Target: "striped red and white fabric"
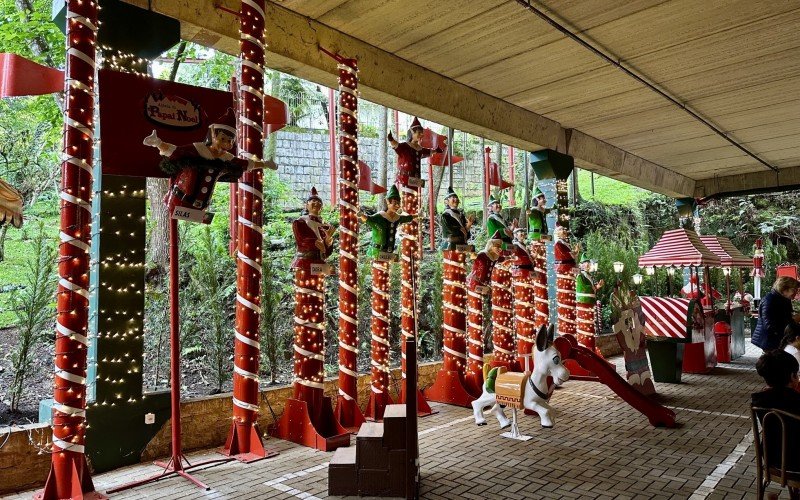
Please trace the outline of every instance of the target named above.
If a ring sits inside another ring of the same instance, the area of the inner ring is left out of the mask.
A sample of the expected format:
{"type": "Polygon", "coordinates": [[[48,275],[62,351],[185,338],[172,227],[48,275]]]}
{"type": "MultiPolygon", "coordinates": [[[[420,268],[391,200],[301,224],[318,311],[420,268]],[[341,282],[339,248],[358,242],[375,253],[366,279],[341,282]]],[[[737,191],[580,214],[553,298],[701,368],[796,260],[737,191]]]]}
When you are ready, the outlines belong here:
{"type": "Polygon", "coordinates": [[[639,297],[646,320],[645,325],[645,335],[655,337],[666,337],[682,339],[690,338],[689,327],[689,309],[691,301],[687,299],[675,298],[649,297],[644,296],[639,297]]]}
{"type": "Polygon", "coordinates": [[[654,266],[712,266],[717,267],[721,265],[720,259],[705,246],[696,232],[685,229],[676,229],[665,232],[653,248],[639,258],[638,263],[639,267],[654,266]]]}
{"type": "Polygon", "coordinates": [[[727,237],[717,236],[701,236],[700,238],[703,243],[708,249],[719,257],[721,262],[721,266],[726,267],[753,267],[753,263],[752,258],[749,258],[739,251],[727,237]]]}

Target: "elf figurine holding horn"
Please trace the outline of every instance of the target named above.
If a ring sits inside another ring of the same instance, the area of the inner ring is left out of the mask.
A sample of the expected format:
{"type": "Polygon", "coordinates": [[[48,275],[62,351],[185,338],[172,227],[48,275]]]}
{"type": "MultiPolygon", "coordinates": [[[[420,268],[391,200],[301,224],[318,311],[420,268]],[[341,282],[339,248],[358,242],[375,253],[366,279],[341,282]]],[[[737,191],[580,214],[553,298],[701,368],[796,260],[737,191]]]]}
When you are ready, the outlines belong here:
{"type": "Polygon", "coordinates": [[[475,220],[474,216],[467,217],[462,209],[459,208],[460,200],[457,194],[453,191],[452,187],[448,187],[445,199],[446,208],[440,217],[442,233],[442,240],[440,246],[440,250],[458,250],[465,251],[470,237],[470,232],[475,220]]]}
{"type": "Polygon", "coordinates": [[[370,227],[372,234],[371,246],[366,254],[370,257],[381,260],[396,260],[387,256],[395,255],[396,235],[398,227],[419,217],[400,213],[400,195],[397,187],[393,185],[386,196],[386,210],[370,215],[359,213],[359,219],[370,227]]]}

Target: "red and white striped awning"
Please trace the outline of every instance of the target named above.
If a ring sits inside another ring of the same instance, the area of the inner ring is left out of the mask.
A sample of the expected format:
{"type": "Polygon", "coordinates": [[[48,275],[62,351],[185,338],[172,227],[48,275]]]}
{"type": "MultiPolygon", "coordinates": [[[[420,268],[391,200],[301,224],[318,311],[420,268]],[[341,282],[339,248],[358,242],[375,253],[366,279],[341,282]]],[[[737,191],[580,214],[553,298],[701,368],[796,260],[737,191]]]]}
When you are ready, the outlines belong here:
{"type": "Polygon", "coordinates": [[[753,263],[752,258],[749,258],[739,251],[727,237],[719,236],[701,236],[700,239],[706,247],[720,258],[721,266],[726,267],[753,267],[753,263]]]}
{"type": "Polygon", "coordinates": [[[691,339],[691,330],[693,309],[696,305],[696,301],[687,299],[639,296],[645,318],[645,335],[652,337],[664,337],[687,340],[691,339]]]}
{"type": "Polygon", "coordinates": [[[639,258],[638,263],[639,267],[653,266],[657,267],[672,266],[709,266],[718,267],[721,263],[720,259],[704,245],[699,236],[693,231],[685,229],[676,229],[665,232],[653,248],[639,258]]]}

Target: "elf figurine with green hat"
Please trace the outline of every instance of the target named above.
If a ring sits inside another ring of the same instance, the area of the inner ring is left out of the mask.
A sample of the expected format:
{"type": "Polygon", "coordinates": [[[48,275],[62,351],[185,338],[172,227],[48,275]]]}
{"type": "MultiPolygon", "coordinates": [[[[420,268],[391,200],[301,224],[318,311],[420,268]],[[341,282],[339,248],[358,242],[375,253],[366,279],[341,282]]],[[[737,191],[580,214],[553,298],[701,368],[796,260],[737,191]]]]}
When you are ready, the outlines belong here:
{"type": "Polygon", "coordinates": [[[534,192],[532,199],[534,206],[527,211],[528,219],[528,230],[531,240],[549,240],[547,221],[546,217],[549,210],[545,208],[546,202],[546,197],[537,185],[534,192]]]}
{"type": "Polygon", "coordinates": [[[508,249],[512,243],[513,232],[516,227],[516,219],[511,225],[502,214],[502,205],[499,199],[490,194],[488,203],[489,215],[486,222],[487,234],[493,235],[499,231],[503,245],[504,250],[508,249]]]}
{"type": "Polygon", "coordinates": [[[385,197],[387,209],[371,215],[360,213],[358,217],[370,227],[372,235],[370,248],[366,254],[370,257],[381,260],[393,260],[396,243],[396,233],[399,226],[414,220],[415,216],[400,214],[400,195],[397,187],[393,185],[385,197]]]}
{"type": "Polygon", "coordinates": [[[470,231],[475,220],[474,216],[466,217],[464,211],[459,207],[460,200],[457,194],[453,191],[452,187],[448,187],[445,199],[446,208],[440,217],[442,233],[442,240],[440,246],[440,250],[452,250],[469,251],[470,249],[466,248],[470,237],[470,231]]]}

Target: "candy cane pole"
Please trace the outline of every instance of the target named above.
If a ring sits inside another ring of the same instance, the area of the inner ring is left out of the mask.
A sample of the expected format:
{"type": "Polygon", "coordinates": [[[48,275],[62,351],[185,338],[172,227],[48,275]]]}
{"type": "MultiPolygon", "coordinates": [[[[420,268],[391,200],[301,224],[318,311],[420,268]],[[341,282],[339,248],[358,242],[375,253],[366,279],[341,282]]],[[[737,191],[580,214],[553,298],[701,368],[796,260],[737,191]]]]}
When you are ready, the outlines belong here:
{"type": "Polygon", "coordinates": [[[517,343],[518,366],[522,371],[533,370],[532,359],[525,360],[530,357],[535,343],[535,323],[534,272],[528,269],[518,269],[513,272],[514,306],[514,321],[517,343]]]}
{"type": "Polygon", "coordinates": [[[503,366],[511,370],[515,369],[515,346],[513,332],[513,302],[512,279],[510,268],[510,260],[506,260],[494,266],[491,277],[492,293],[492,326],[493,330],[492,339],[494,351],[492,366],[503,366]]]}
{"type": "Polygon", "coordinates": [[[467,390],[464,380],[467,362],[467,299],[465,254],[454,250],[444,250],[443,255],[443,361],[443,365],[433,385],[424,391],[426,399],[468,407],[474,398],[467,390]]]}
{"type": "Polygon", "coordinates": [[[484,361],[483,350],[483,313],[484,295],[478,292],[476,285],[472,284],[468,288],[467,295],[468,303],[467,307],[468,313],[467,321],[468,349],[468,357],[467,370],[465,376],[465,385],[470,394],[477,397],[482,393],[483,379],[483,374],[482,374],[484,361]]]}
{"type": "Polygon", "coordinates": [[[390,300],[389,291],[389,262],[375,259],[372,264],[372,293],[371,304],[372,308],[371,327],[371,389],[370,398],[365,411],[367,418],[376,421],[382,420],[386,405],[394,403],[389,394],[389,378],[390,374],[389,357],[390,352],[389,329],[390,324],[389,315],[389,304],[390,300]]]}
{"type": "Polygon", "coordinates": [[[359,221],[357,216],[359,208],[358,136],[358,72],[356,60],[341,58],[338,59],[339,105],[339,188],[340,244],[339,267],[339,359],[338,396],[335,414],[341,425],[350,430],[357,430],[365,420],[357,403],[357,353],[358,333],[357,329],[358,285],[358,237],[359,221]]]}
{"type": "Polygon", "coordinates": [[[96,47],[98,19],[97,1],[69,0],[67,4],[66,43],[65,103],[62,175],[60,198],[61,219],[60,223],[59,272],[55,350],[55,379],[52,421],[52,444],[51,467],[41,499],[78,498],[95,491],[85,456],[86,379],[88,338],[89,264],[93,154],[96,47]]]}
{"type": "Polygon", "coordinates": [[[301,266],[295,270],[295,297],[294,320],[295,328],[294,351],[294,399],[307,402],[309,416],[317,415],[323,403],[325,319],[324,294],[324,275],[314,275],[307,269],[301,266]]]}
{"type": "Polygon", "coordinates": [[[576,335],[575,288],[574,264],[557,264],[556,269],[557,277],[556,281],[557,287],[557,294],[558,334],[563,335],[567,334],[576,335]]]}
{"type": "MultiPolygon", "coordinates": [[[[404,225],[401,246],[401,337],[402,342],[401,363],[402,378],[406,379],[406,368],[407,364],[405,339],[417,339],[417,315],[414,283],[419,270],[420,242],[420,230],[417,218],[404,225]]],[[[402,209],[410,215],[415,216],[419,213],[420,201],[420,188],[400,184],[400,190],[402,194],[402,209]]],[[[423,395],[418,391],[417,396],[418,400],[417,409],[419,415],[427,415],[433,413],[423,395]]],[[[405,391],[406,384],[402,383],[399,401],[404,404],[408,396],[405,391]]]]}
{"type": "MultiPolygon", "coordinates": [[[[236,456],[245,461],[267,457],[257,426],[259,383],[258,377],[260,350],[259,335],[261,270],[263,233],[263,172],[259,170],[245,173],[238,183],[237,204],[237,285],[234,351],[233,398],[233,421],[223,453],[236,456]]],[[[241,81],[239,89],[242,101],[240,119],[239,150],[242,157],[258,161],[263,153],[263,106],[265,34],[264,21],[264,0],[243,0],[241,6],[240,27],[241,81]]]]}
{"type": "Polygon", "coordinates": [[[534,259],[534,290],[535,318],[534,331],[538,331],[543,326],[548,324],[550,315],[549,308],[549,296],[547,278],[547,271],[546,248],[545,242],[540,240],[534,240],[531,245],[531,252],[534,259]]]}

